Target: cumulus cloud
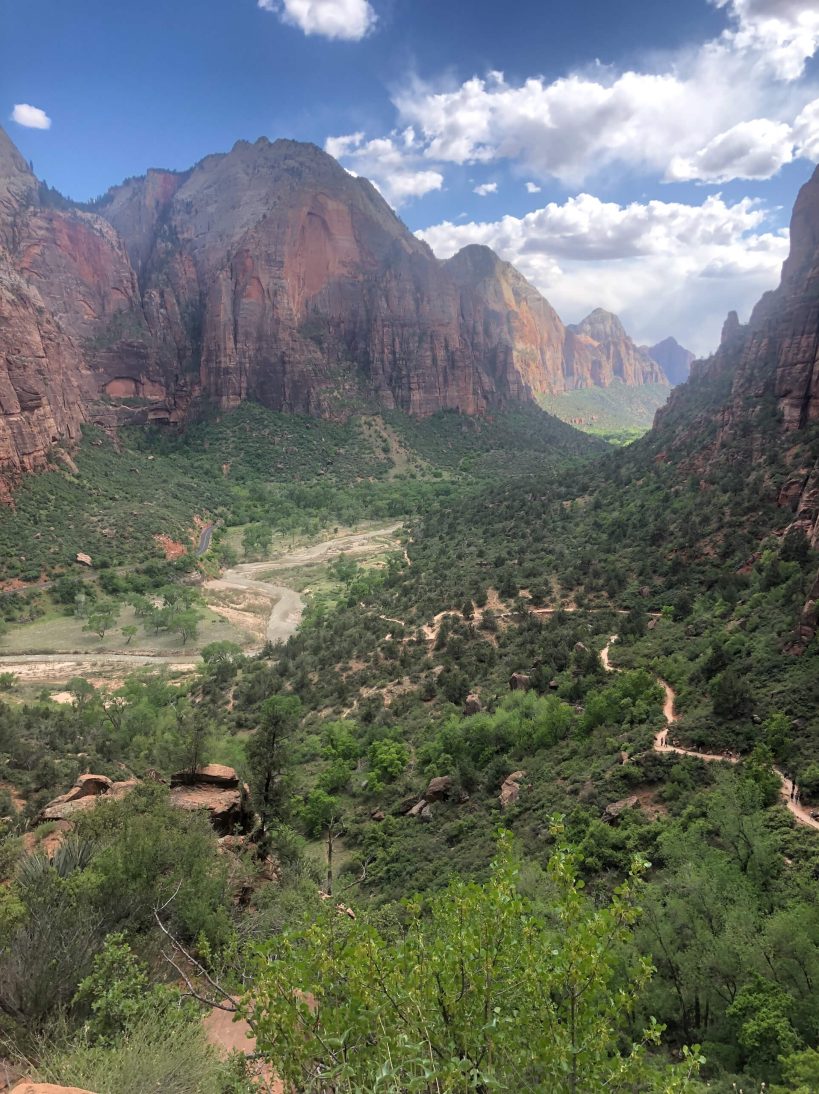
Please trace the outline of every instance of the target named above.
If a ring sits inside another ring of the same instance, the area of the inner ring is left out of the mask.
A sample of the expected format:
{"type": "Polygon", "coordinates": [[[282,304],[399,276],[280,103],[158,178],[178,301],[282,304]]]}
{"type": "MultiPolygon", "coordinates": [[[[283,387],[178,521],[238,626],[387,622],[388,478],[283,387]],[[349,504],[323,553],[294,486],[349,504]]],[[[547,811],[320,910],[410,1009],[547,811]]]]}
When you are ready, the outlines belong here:
{"type": "Polygon", "coordinates": [[[46,130],[51,127],[51,119],[42,109],[28,104],[23,103],[19,104],[15,104],[11,116],[11,120],[24,127],[46,130]]]}
{"type": "Polygon", "coordinates": [[[482,197],[497,193],[498,185],[496,182],[486,182],[478,185],[474,187],[473,192],[482,197]]]}
{"type": "Polygon", "coordinates": [[[374,28],[377,18],[368,0],[258,0],[258,5],[261,9],[277,14],[282,22],[300,29],[307,35],[317,35],[332,39],[356,41],[362,39],[374,28]]]}
{"type": "Polygon", "coordinates": [[[795,142],[795,155],[814,161],[819,160],[819,98],[806,105],[795,120],[792,131],[793,138],[795,142]]]}
{"type": "Polygon", "coordinates": [[[533,194],[540,193],[542,188],[538,185],[531,181],[527,181],[525,185],[526,189],[528,193],[533,194]]]}
{"type": "Polygon", "coordinates": [[[470,243],[486,244],[520,269],[549,299],[566,321],[576,321],[598,305],[619,313],[637,341],[655,342],[672,332],[696,352],[704,353],[715,346],[724,316],[731,307],[747,312],[763,291],[774,286],[788,247],[785,233],[765,230],[767,211],[748,198],[729,205],[718,195],[712,195],[699,205],[654,201],[623,206],[583,193],[560,204],[554,202],[521,217],[506,216],[494,222],[456,224],[445,222],[417,233],[443,259],[470,243]]]}
{"type": "Polygon", "coordinates": [[[723,34],[723,40],[736,50],[755,55],[758,67],[769,70],[777,79],[794,80],[802,74],[807,60],[814,55],[819,44],[819,4],[814,0],[713,0],[715,7],[727,9],[735,28],[723,34]]]}
{"type": "Polygon", "coordinates": [[[766,119],[754,119],[736,125],[715,137],[691,156],[672,158],[665,177],[670,180],[697,180],[720,183],[736,178],[749,179],[768,179],[793,158],[794,145],[791,125],[766,119]]]}
{"type": "Polygon", "coordinates": [[[540,180],[551,177],[575,186],[615,165],[667,177],[716,181],[738,177],[765,178],[773,174],[795,154],[789,126],[819,89],[803,76],[806,61],[819,47],[819,0],[713,0],[728,16],[731,24],[714,40],[664,56],[640,70],[620,71],[602,64],[549,81],[538,75],[513,84],[500,71],[473,77],[452,88],[415,80],[396,94],[395,105],[402,120],[415,128],[429,158],[444,163],[485,163],[506,160],[540,180]]]}
{"type": "Polygon", "coordinates": [[[432,191],[441,189],[444,179],[440,171],[430,169],[414,150],[414,135],[411,130],[405,130],[403,134],[396,134],[367,141],[361,132],[328,138],[325,143],[325,151],[336,158],[353,174],[363,175],[372,180],[387,200],[396,207],[432,191]]]}

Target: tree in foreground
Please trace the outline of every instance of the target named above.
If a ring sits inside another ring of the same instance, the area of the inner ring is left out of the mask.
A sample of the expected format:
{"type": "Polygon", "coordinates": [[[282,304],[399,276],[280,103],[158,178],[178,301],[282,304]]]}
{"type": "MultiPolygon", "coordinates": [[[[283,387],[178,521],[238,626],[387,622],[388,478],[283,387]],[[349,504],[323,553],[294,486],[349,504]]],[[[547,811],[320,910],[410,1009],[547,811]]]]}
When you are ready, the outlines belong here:
{"type": "Polygon", "coordinates": [[[647,1050],[659,1041],[661,1029],[654,1021],[634,1039],[632,1017],[635,1004],[652,971],[646,959],[629,960],[631,927],[639,915],[636,900],[643,864],[637,864],[606,905],[594,906],[583,894],[574,855],[560,844],[547,865],[547,898],[535,902],[519,892],[517,860],[505,833],[486,884],[457,880],[425,902],[419,899],[406,904],[406,927],[385,933],[363,916],[352,919],[328,903],[319,919],[254,949],[253,988],[242,1004],[252,1020],[258,1047],[285,1081],[301,1092],[454,1092],[533,1089],[554,1094],[590,1094],[601,1091],[680,1093],[693,1090],[700,1059],[694,1050],[675,1066],[647,1050]]]}

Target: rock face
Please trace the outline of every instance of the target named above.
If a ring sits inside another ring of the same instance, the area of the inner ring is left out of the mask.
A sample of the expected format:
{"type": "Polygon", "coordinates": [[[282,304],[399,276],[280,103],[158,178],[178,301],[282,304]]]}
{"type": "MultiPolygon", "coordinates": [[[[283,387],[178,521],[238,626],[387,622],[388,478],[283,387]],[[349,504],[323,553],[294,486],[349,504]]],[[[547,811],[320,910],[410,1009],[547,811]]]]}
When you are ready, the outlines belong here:
{"type": "Polygon", "coordinates": [[[85,420],[113,427],[120,418],[180,424],[208,406],[226,410],[249,398],[276,410],[334,417],[367,400],[422,416],[447,408],[475,414],[518,400],[593,384],[651,382],[661,370],[634,346],[615,317],[596,311],[577,328],[567,328],[544,298],[516,270],[486,247],[470,246],[443,263],[406,228],[370,183],[350,175],[318,147],[286,140],[238,142],[229,153],[209,156],[185,173],[154,170],[114,188],[91,206],[75,206],[41,187],[5,133],[0,130],[0,480],[8,487],[21,473],[43,467],[53,443],[75,441],[85,420]]]}
{"type": "Polygon", "coordinates": [[[505,809],[512,805],[518,800],[520,793],[520,783],[526,776],[526,772],[522,770],[511,773],[505,780],[500,788],[499,799],[501,808],[505,809]]]}
{"type": "MultiPolygon", "coordinates": [[[[657,412],[654,429],[645,442],[656,451],[656,460],[678,456],[688,471],[694,474],[715,461],[753,463],[763,468],[770,465],[770,452],[777,450],[790,476],[783,483],[778,472],[770,478],[780,508],[793,514],[790,526],[800,528],[814,547],[819,543],[819,462],[802,442],[807,428],[819,421],[819,168],[797,196],[790,227],[790,254],[783,266],[779,288],[762,296],[746,325],[741,325],[734,311],[726,318],[718,351],[708,359],[694,363],[689,381],[674,390],[666,406],[657,412]]],[[[808,595],[791,649],[794,653],[803,650],[816,633],[819,578],[808,595]]]]}
{"type": "MultiPolygon", "coordinates": [[[[241,784],[234,769],[222,765],[210,764],[197,769],[195,773],[181,772],[172,776],[170,798],[172,804],[184,810],[207,809],[213,829],[221,836],[228,836],[250,825],[253,817],[247,785],[241,784]]],[[[39,814],[38,821],[69,821],[74,814],[93,808],[101,801],[122,799],[140,784],[137,779],[115,782],[103,775],[83,774],[69,791],[48,803],[39,814]]]]}
{"type": "Polygon", "coordinates": [[[695,355],[689,350],[682,346],[673,337],[669,337],[651,347],[640,347],[644,352],[661,367],[669,383],[673,386],[683,383],[688,379],[692,362],[695,360],[695,355]]]}
{"type": "Polygon", "coordinates": [[[617,380],[629,385],[641,385],[651,383],[669,383],[661,366],[631,340],[616,315],[598,308],[578,324],[569,328],[576,336],[582,351],[578,353],[576,368],[586,381],[571,386],[609,386],[617,380]]]}
{"type": "Polygon", "coordinates": [[[248,826],[252,819],[248,787],[240,782],[234,769],[221,765],[211,764],[197,768],[196,772],[180,772],[171,777],[171,803],[179,808],[187,810],[207,809],[212,827],[222,836],[230,835],[248,826]]]}
{"type": "MultiPolygon", "coordinates": [[[[673,445],[683,436],[678,422],[700,390],[712,388],[715,397],[705,417],[716,424],[715,451],[768,409],[779,415],[781,431],[794,432],[819,419],[819,220],[819,168],[801,189],[794,207],[790,226],[791,252],[784,264],[779,288],[764,295],[754,309],[747,325],[740,325],[735,312],[730,313],[723,328],[721,343],[715,355],[694,365],[689,383],[675,390],[667,406],[659,411],[654,424],[659,434],[673,445]]],[[[691,428],[697,424],[689,413],[691,428]]]]}

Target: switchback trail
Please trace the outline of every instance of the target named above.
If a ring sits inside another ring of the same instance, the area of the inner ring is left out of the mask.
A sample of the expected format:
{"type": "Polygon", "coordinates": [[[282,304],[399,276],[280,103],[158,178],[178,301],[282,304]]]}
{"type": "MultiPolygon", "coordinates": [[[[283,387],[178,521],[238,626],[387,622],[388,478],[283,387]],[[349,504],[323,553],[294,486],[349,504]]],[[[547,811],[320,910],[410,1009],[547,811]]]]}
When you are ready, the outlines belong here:
{"type": "MultiPolygon", "coordinates": [[[[710,754],[676,746],[668,742],[669,729],[677,719],[675,708],[676,694],[670,685],[661,678],[657,677],[657,681],[663,689],[665,694],[663,710],[666,725],[654,735],[653,750],[660,753],[672,753],[696,758],[706,762],[722,762],[736,764],[742,758],[735,754],[710,754]]],[[[774,770],[780,782],[780,795],[783,802],[799,824],[819,830],[819,823],[807,809],[792,799],[793,782],[775,766],[774,770]]],[[[605,670],[611,672],[616,671],[610,662],[610,648],[617,639],[618,635],[611,635],[601,654],[601,660],[605,670]]]]}

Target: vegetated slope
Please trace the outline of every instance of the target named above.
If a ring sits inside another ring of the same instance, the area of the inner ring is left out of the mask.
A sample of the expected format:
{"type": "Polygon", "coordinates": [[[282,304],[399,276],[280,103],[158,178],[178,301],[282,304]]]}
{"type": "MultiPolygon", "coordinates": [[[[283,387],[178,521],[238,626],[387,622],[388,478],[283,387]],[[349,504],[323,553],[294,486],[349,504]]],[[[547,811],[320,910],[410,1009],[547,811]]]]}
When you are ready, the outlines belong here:
{"type": "Polygon", "coordinates": [[[25,480],[15,493],[13,510],[4,511],[0,520],[0,580],[37,581],[41,576],[76,569],[75,556],[79,551],[91,556],[95,567],[127,566],[161,556],[153,536],[166,535],[191,547],[195,518],[234,525],[263,520],[280,530],[317,528],[325,524],[402,516],[415,510],[425,494],[444,489],[443,476],[501,476],[510,464],[530,467],[563,462],[602,451],[603,447],[532,406],[497,413],[492,419],[475,419],[455,413],[443,413],[420,422],[397,413],[390,414],[388,428],[378,418],[332,422],[276,413],[248,402],[233,412],[195,424],[182,433],[136,427],[121,429],[115,446],[104,432],[91,428],[71,463],[56,462],[49,472],[25,480]],[[387,431],[402,439],[407,467],[397,475],[387,431]]]}
{"type": "MultiPolygon", "coordinates": [[[[171,908],[175,930],[230,986],[261,986],[268,1044],[312,1075],[326,1045],[305,1047],[303,1030],[275,1041],[293,1007],[293,987],[331,999],[346,1068],[372,1046],[361,1016],[379,977],[351,996],[348,987],[377,949],[381,970],[389,960],[380,932],[406,957],[407,921],[430,922],[422,899],[408,915],[403,896],[441,892],[455,872],[486,879],[499,824],[513,831],[523,863],[503,907],[531,896],[536,912],[520,929],[558,921],[564,930],[550,941],[550,967],[565,971],[554,991],[571,984],[573,928],[589,909],[572,887],[572,914],[555,912],[555,894],[576,869],[561,840],[577,849],[584,883],[605,918],[635,855],[651,863],[636,911],[604,919],[609,931],[592,953],[614,953],[616,970],[603,991],[592,957],[587,985],[597,1003],[640,985],[619,1034],[630,1045],[654,1015],[665,1028],[639,1085],[650,1092],[669,1089],[664,1064],[689,1044],[702,1045],[705,1090],[761,1087],[804,1094],[816,1088],[819,1019],[816,837],[783,807],[773,764],[795,778],[808,808],[819,804],[819,650],[810,624],[817,559],[811,487],[816,448],[814,265],[804,241],[818,238],[813,182],[796,205],[793,252],[780,289],[760,305],[746,331],[729,322],[722,347],[671,399],[649,436],[590,465],[525,466],[490,481],[466,475],[415,501],[407,545],[378,572],[338,567],[338,608],[309,611],[304,626],[285,646],[248,661],[230,650],[214,650],[182,703],[155,681],[129,680],[113,706],[104,695],[81,694],[72,708],[0,706],[4,778],[35,802],[56,777],[72,778],[82,762],[164,769],[218,728],[208,755],[233,759],[247,778],[266,827],[244,846],[231,896],[213,846],[169,819],[159,790],[110,809],[99,807],[79,826],[93,868],[73,876],[67,912],[59,882],[27,888],[24,867],[4,897],[13,913],[0,919],[12,963],[36,939],[27,978],[35,981],[62,934],[42,929],[51,919],[84,910],[83,922],[125,925],[145,954],[155,953],[151,909],[162,902],[157,876],[176,886],[180,857],[168,862],[168,845],[183,847],[202,888],[171,908]],[[654,750],[664,695],[658,676],[677,690],[679,718],[670,732],[689,748],[732,752],[732,764],[654,750]],[[333,900],[318,911],[316,857],[326,886],[330,845],[333,900]],[[619,672],[606,674],[598,653],[616,632],[610,655],[619,672]],[[268,851],[278,865],[275,885],[264,884],[268,851]],[[280,937],[282,926],[301,922],[310,934],[280,937]],[[108,894],[129,884],[127,911],[108,894]],[[247,948],[247,938],[271,939],[261,954],[247,948]]],[[[496,937],[488,913],[480,930],[463,931],[487,890],[475,886],[447,906],[452,931],[413,964],[425,974],[452,968],[452,998],[474,998],[456,960],[465,938],[496,937]]],[[[389,426],[405,440],[433,429],[426,451],[462,461],[488,449],[479,429],[435,432],[433,422],[389,426]]],[[[505,1052],[516,1039],[511,989],[488,1021],[505,1052]]],[[[14,1030],[54,1018],[38,995],[14,1030]]],[[[512,1060],[526,1077],[536,1065],[529,1040],[512,1060]]],[[[449,997],[438,983],[426,1005],[447,1017],[449,997]]],[[[127,1039],[118,1025],[106,1049],[116,1059],[127,1039]]],[[[7,862],[22,857],[12,835],[1,845],[7,862]]],[[[68,1009],[76,1052],[83,1015],[68,1009]]],[[[558,1042],[567,1029],[562,1016],[551,1015],[558,1042]]]]}
{"type": "Polygon", "coordinates": [[[538,402],[543,409],[581,430],[616,444],[630,443],[650,429],[656,412],[666,402],[672,387],[666,383],[649,383],[633,388],[618,381],[605,388],[589,387],[554,395],[539,395],[538,402]]]}
{"type": "Polygon", "coordinates": [[[616,321],[579,333],[565,327],[547,301],[513,268],[485,247],[470,247],[443,263],[408,230],[368,181],[353,177],[320,148],[292,141],[238,142],[228,154],[208,156],[186,172],[154,171],[129,180],[88,206],[72,204],[38,182],[5,133],[0,133],[0,282],[6,318],[0,336],[3,367],[0,469],[5,491],[25,472],[45,467],[51,444],[75,444],[82,421],[111,429],[122,422],[179,424],[251,399],[277,411],[334,419],[375,407],[426,416],[447,408],[474,415],[532,400],[532,394],[624,379],[635,384],[658,378],[659,368],[635,348],[616,321]]]}

